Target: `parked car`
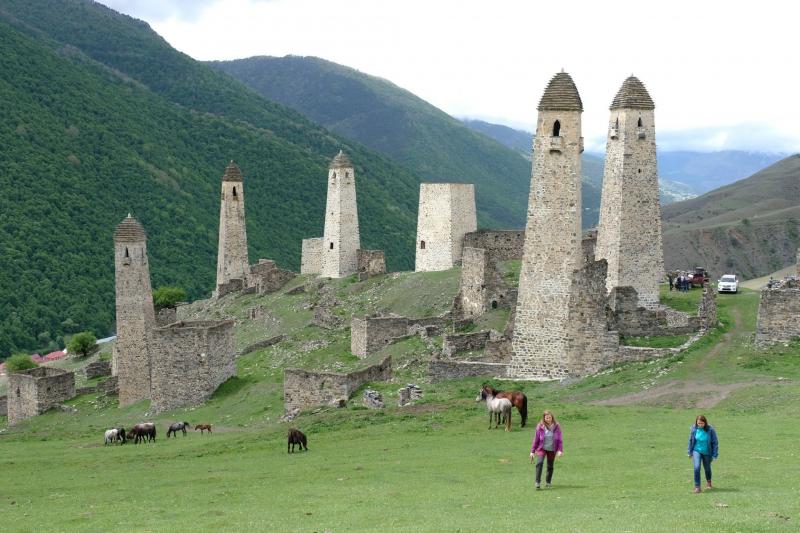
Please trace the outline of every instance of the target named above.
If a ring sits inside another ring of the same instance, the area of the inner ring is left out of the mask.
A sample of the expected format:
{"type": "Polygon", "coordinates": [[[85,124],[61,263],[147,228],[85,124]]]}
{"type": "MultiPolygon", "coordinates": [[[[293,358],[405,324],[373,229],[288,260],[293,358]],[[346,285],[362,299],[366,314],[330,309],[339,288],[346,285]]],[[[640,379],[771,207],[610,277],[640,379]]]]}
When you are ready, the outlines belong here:
{"type": "Polygon", "coordinates": [[[719,293],[728,292],[737,293],[738,289],[739,281],[737,276],[732,274],[726,274],[718,281],[718,285],[717,289],[719,293]]]}
{"type": "Polygon", "coordinates": [[[695,267],[693,273],[689,274],[690,282],[692,287],[698,287],[703,288],[710,281],[708,273],[705,268],[701,267],[695,267]]]}

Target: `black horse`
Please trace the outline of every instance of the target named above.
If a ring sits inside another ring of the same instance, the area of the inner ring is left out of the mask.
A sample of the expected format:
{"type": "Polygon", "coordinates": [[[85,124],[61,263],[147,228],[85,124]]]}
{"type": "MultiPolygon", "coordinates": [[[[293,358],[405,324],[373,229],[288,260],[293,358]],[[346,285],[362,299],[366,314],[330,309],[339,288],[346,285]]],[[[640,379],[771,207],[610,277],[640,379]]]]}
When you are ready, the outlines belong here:
{"type": "Polygon", "coordinates": [[[300,450],[308,451],[307,444],[307,440],[306,436],[302,432],[295,428],[290,428],[288,432],[287,453],[293,453],[295,445],[299,445],[300,450]]]}
{"type": "Polygon", "coordinates": [[[129,433],[129,436],[134,436],[134,444],[138,444],[140,442],[155,442],[156,438],[156,428],[154,423],[141,423],[134,426],[129,433]]]}
{"type": "Polygon", "coordinates": [[[191,427],[188,422],[177,422],[179,423],[174,423],[170,425],[167,431],[167,438],[169,438],[171,434],[176,437],[177,435],[177,431],[181,431],[185,437],[187,433],[187,428],[191,427]]]}

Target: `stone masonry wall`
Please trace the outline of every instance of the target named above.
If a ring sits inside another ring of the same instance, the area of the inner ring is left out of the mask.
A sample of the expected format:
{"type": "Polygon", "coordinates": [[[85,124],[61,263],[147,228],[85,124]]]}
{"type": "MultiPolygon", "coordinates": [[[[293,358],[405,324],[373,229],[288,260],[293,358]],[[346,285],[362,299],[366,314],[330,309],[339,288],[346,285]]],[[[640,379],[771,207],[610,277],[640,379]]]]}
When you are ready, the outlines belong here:
{"type": "Polygon", "coordinates": [[[234,321],[229,320],[221,321],[186,321],[159,328],[154,331],[154,345],[151,411],[157,413],[179,407],[199,405],[207,400],[220,385],[230,378],[236,375],[234,329],[234,321]]]}
{"type": "Polygon", "coordinates": [[[416,247],[415,271],[438,271],[450,269],[461,261],[464,238],[465,234],[476,231],[477,224],[474,194],[474,186],[470,184],[442,183],[422,183],[420,189],[416,247]]]}
{"type": "Polygon", "coordinates": [[[581,264],[581,166],[580,155],[583,150],[580,111],[540,110],[538,115],[528,213],[516,311],[512,361],[509,366],[509,375],[516,378],[531,379],[563,378],[568,375],[567,364],[571,331],[569,312],[573,283],[572,274],[581,264]],[[560,129],[558,136],[553,136],[555,121],[559,121],[560,129]]]}
{"type": "Polygon", "coordinates": [[[349,276],[357,271],[357,251],[360,247],[360,238],[356,196],[354,168],[348,163],[338,165],[334,163],[329,170],[324,232],[322,250],[321,273],[322,277],[339,278],[349,276]]]}
{"type": "Polygon", "coordinates": [[[800,337],[800,281],[785,282],[784,287],[778,288],[765,288],[761,292],[757,318],[756,343],[762,346],[778,342],[789,342],[800,337]]]}
{"type": "Polygon", "coordinates": [[[322,252],[323,238],[318,238],[302,239],[301,264],[301,274],[308,275],[317,275],[321,273],[322,269],[322,252]]]}
{"type": "Polygon", "coordinates": [[[368,278],[386,273],[386,264],[385,255],[383,250],[365,250],[359,249],[357,252],[357,268],[359,276],[359,280],[363,281],[368,278]]]}
{"type": "Polygon", "coordinates": [[[428,374],[432,383],[453,379],[460,379],[466,377],[471,377],[484,376],[498,378],[503,378],[507,376],[507,365],[500,363],[436,360],[431,360],[428,366],[428,374]]]}
{"type": "Polygon", "coordinates": [[[296,274],[290,271],[278,268],[274,261],[266,259],[259,259],[258,263],[250,266],[250,271],[248,281],[249,286],[254,288],[258,294],[265,294],[274,292],[279,290],[296,277],[296,274]]]}
{"type": "Polygon", "coordinates": [[[97,360],[89,364],[84,367],[84,374],[87,379],[93,379],[98,377],[111,376],[111,366],[110,362],[102,360],[97,360]]]}
{"type": "Polygon", "coordinates": [[[463,251],[462,267],[459,285],[459,295],[460,301],[457,306],[462,318],[474,318],[483,315],[487,310],[495,308],[510,308],[515,305],[517,292],[506,283],[495,262],[487,250],[465,247],[463,251]]]}
{"type": "Polygon", "coordinates": [[[14,425],[25,419],[42,414],[50,408],[74,397],[76,393],[74,373],[59,369],[41,366],[34,369],[8,374],[8,404],[7,408],[9,425],[14,425]]]}
{"type": "Polygon", "coordinates": [[[361,370],[349,373],[319,372],[289,368],[284,370],[284,408],[287,413],[296,408],[301,410],[320,405],[328,405],[349,399],[353,392],[367,382],[382,381],[389,381],[392,377],[391,357],[386,357],[383,361],[361,370]]]}
{"type": "Polygon", "coordinates": [[[487,230],[483,229],[472,232],[466,234],[464,238],[464,247],[478,248],[486,250],[491,258],[496,261],[518,260],[522,259],[525,237],[525,233],[523,229],[515,230],[487,230]]]}
{"type": "Polygon", "coordinates": [[[167,325],[172,323],[178,321],[177,314],[177,308],[173,307],[168,307],[159,309],[156,316],[156,326],[162,326],[167,325]]]}
{"type": "Polygon", "coordinates": [[[480,331],[471,333],[459,334],[447,334],[443,336],[443,347],[442,352],[444,356],[451,357],[461,352],[481,350],[485,348],[490,338],[490,331],[480,331]]]}
{"type": "Polygon", "coordinates": [[[7,396],[0,396],[0,417],[3,417],[7,416],[7,396]]]}
{"type": "Polygon", "coordinates": [[[637,109],[613,109],[610,113],[596,257],[608,261],[607,290],[622,286],[633,286],[638,293],[640,306],[652,309],[659,305],[659,283],[664,275],[661,227],[661,214],[657,174],[654,114],[653,110],[637,109]]]}
{"type": "Polygon", "coordinates": [[[353,317],[351,323],[351,353],[359,357],[364,358],[381,350],[393,339],[407,335],[409,327],[409,320],[404,317],[367,317],[361,318],[353,317]]]}

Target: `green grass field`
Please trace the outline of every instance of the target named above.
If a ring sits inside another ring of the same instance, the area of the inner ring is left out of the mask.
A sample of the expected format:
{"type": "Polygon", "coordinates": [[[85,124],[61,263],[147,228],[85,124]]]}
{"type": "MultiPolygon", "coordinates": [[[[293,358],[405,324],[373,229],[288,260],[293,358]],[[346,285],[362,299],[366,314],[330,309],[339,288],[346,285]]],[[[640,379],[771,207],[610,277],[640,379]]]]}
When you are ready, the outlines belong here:
{"type": "MultiPolygon", "coordinates": [[[[718,298],[721,327],[684,353],[671,358],[614,367],[585,380],[556,383],[499,383],[503,388],[522,387],[530,399],[531,424],[544,407],[553,410],[564,428],[565,455],[557,461],[553,489],[534,491],[533,468],[528,459],[533,427],[520,429],[516,413],[512,433],[487,429],[486,407],[473,401],[482,378],[428,384],[421,381],[421,366],[414,363],[430,350],[419,338],[388,346],[399,368],[394,382],[369,385],[383,392],[388,408],[377,412],[360,407],[359,392],[345,409],[321,408],[304,413],[292,423],[308,434],[310,452],[286,454],[285,425],[276,421],[282,413],[282,368],[290,363],[354,365],[334,331],[328,347],[302,352],[302,339],[317,335],[304,326],[283,343],[239,358],[239,376],[225,384],[206,405],[156,416],[160,434],[156,444],[103,447],[103,429],[146,419],[147,401],[119,410],[114,399],[85,395],[71,402],[79,413],[51,412],[0,432],[0,522],[4,531],[104,530],[119,527],[132,531],[237,530],[284,531],[532,531],[544,521],[552,531],[666,531],[687,527],[710,531],[791,531],[800,519],[800,478],[797,466],[800,431],[795,413],[800,395],[800,342],[759,352],[752,344],[758,293],[747,292],[718,298]],[[688,429],[697,413],[704,412],[720,434],[720,458],[714,465],[715,490],[691,495],[691,466],[685,452],[688,429]],[[166,425],[177,420],[214,423],[215,434],[165,440],[166,425]],[[394,407],[397,388],[413,379],[426,391],[423,400],[408,408],[394,407]]],[[[402,306],[416,299],[405,290],[402,306]]]]}

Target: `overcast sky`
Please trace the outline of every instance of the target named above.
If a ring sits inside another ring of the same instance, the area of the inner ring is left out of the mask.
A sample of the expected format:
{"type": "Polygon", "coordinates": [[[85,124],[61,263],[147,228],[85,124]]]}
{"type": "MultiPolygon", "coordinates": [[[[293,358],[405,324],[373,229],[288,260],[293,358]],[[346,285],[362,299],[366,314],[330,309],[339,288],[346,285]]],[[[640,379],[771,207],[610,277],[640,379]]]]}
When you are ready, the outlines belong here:
{"type": "Polygon", "coordinates": [[[797,31],[800,2],[677,0],[659,2],[637,1],[614,2],[563,0],[402,0],[100,0],[116,10],[144,20],[177,49],[199,60],[237,59],[257,55],[307,55],[321,57],[390,80],[454,116],[477,118],[531,130],[538,101],[550,77],[563,68],[574,78],[584,103],[583,128],[588,150],[603,150],[609,103],[624,79],[632,73],[644,82],[656,104],[657,139],[660,148],[703,150],[738,149],[777,152],[800,152],[800,75],[797,67],[800,38],[797,31]]]}

